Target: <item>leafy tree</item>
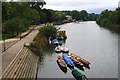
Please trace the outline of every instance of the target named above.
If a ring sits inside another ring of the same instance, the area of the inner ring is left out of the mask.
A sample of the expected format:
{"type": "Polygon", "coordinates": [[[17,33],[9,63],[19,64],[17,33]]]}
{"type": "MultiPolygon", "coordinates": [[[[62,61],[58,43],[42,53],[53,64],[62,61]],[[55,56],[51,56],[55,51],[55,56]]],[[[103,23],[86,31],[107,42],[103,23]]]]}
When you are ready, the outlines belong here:
{"type": "Polygon", "coordinates": [[[80,16],[78,11],[76,10],[72,10],[74,11],[70,11],[72,12],[70,13],[73,18],[73,19],[80,20],[80,16]]]}
{"type": "Polygon", "coordinates": [[[114,24],[120,24],[120,8],[116,8],[116,10],[115,11],[111,11],[107,10],[102,11],[102,13],[97,17],[96,22],[100,25],[104,26],[114,24]]]}
{"type": "Polygon", "coordinates": [[[88,14],[86,10],[82,10],[80,13],[80,20],[87,21],[88,19],[88,14]]]}
{"type": "Polygon", "coordinates": [[[39,30],[42,35],[44,35],[48,40],[49,38],[50,37],[55,37],[56,35],[57,30],[56,30],[55,26],[54,26],[50,24],[46,24],[46,25],[40,28],[39,30]]]}
{"type": "Polygon", "coordinates": [[[12,19],[7,21],[3,24],[3,33],[11,33],[13,35],[18,35],[19,33],[20,32],[24,31],[29,28],[30,24],[30,22],[25,19],[15,18],[12,19]]]}

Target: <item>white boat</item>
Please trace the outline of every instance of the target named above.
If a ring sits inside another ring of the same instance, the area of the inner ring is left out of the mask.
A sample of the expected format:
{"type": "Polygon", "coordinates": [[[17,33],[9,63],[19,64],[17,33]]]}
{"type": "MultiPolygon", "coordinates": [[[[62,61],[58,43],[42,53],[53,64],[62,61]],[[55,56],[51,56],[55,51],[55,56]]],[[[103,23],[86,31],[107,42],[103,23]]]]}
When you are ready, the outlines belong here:
{"type": "Polygon", "coordinates": [[[58,46],[55,48],[55,52],[59,53],[60,52],[62,51],[60,46],[58,46]]]}
{"type": "Polygon", "coordinates": [[[69,51],[69,49],[65,47],[62,47],[61,49],[63,53],[68,53],[69,51]]]}

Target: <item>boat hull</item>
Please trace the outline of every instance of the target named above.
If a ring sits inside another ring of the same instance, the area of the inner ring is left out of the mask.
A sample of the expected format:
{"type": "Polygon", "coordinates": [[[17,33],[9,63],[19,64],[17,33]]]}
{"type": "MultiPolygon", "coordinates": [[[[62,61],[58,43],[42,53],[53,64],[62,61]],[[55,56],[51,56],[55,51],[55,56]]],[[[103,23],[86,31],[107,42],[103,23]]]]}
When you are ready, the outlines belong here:
{"type": "Polygon", "coordinates": [[[84,66],[88,66],[90,63],[84,59],[83,59],[78,56],[71,54],[70,56],[74,57],[75,59],[84,64],[84,66]]]}
{"type": "Polygon", "coordinates": [[[67,66],[66,62],[62,59],[58,59],[56,60],[59,65],[60,66],[64,68],[67,68],[67,66]]]}

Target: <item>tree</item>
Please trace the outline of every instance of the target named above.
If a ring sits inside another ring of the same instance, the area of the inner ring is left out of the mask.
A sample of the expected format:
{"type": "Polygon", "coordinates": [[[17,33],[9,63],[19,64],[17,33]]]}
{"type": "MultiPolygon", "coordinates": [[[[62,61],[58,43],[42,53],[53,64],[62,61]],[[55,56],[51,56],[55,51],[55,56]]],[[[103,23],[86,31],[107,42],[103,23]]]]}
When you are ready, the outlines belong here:
{"type": "Polygon", "coordinates": [[[46,24],[46,25],[40,28],[39,30],[42,35],[44,35],[48,40],[49,38],[50,37],[55,37],[56,35],[57,30],[56,30],[55,26],[54,26],[50,24],[46,24]]]}
{"type": "Polygon", "coordinates": [[[15,18],[12,19],[7,21],[3,24],[3,33],[11,33],[14,37],[14,35],[18,35],[20,31],[21,32],[24,31],[29,28],[30,24],[30,22],[25,19],[15,18]]]}
{"type": "Polygon", "coordinates": [[[80,20],[87,21],[88,19],[88,14],[86,10],[82,10],[80,13],[80,20]]]}
{"type": "Polygon", "coordinates": [[[80,15],[78,11],[76,10],[72,10],[74,11],[70,11],[72,12],[70,13],[73,18],[73,19],[80,20],[80,15]]]}

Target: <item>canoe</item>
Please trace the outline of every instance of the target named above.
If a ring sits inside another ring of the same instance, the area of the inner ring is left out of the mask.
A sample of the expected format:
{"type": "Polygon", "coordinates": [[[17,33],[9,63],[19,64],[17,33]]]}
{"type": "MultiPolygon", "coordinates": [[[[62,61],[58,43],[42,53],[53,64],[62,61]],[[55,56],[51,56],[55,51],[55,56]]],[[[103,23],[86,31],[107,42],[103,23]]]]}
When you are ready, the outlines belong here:
{"type": "Polygon", "coordinates": [[[91,63],[89,62],[84,59],[83,59],[80,57],[73,54],[69,55],[75,58],[75,59],[81,62],[86,65],[89,65],[91,63]]]}
{"type": "Polygon", "coordinates": [[[63,54],[62,55],[63,59],[67,64],[69,67],[74,67],[75,65],[73,61],[67,56],[69,55],[63,54]]]}
{"type": "Polygon", "coordinates": [[[58,56],[57,59],[58,64],[62,67],[67,68],[67,64],[66,63],[62,58],[61,56],[58,56]]]}
{"type": "Polygon", "coordinates": [[[83,67],[85,65],[76,59],[75,58],[75,57],[70,56],[70,59],[77,65],[83,67]]]}
{"type": "Polygon", "coordinates": [[[62,47],[62,52],[64,53],[68,53],[69,52],[68,48],[64,47],[62,47]]]}
{"type": "Polygon", "coordinates": [[[57,53],[60,53],[62,51],[60,46],[57,46],[55,49],[56,54],[57,53]]]}
{"type": "Polygon", "coordinates": [[[77,70],[75,69],[71,69],[72,71],[72,75],[78,80],[88,80],[86,76],[77,70]]]}

